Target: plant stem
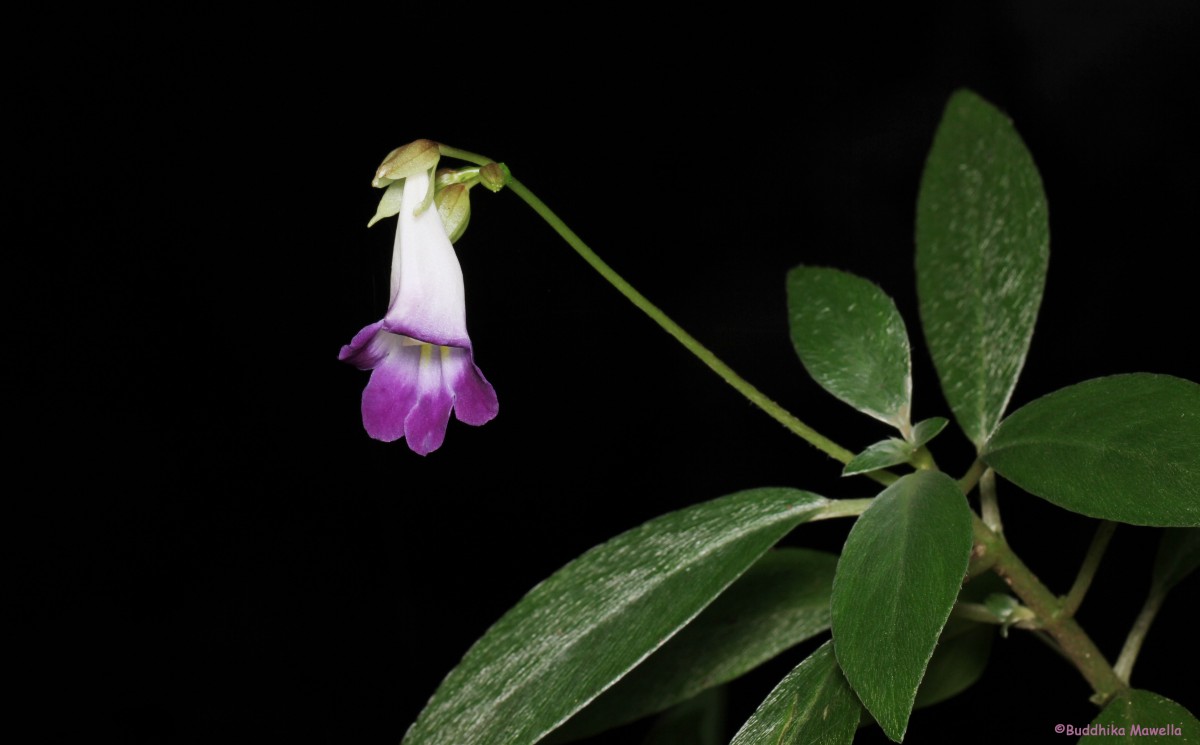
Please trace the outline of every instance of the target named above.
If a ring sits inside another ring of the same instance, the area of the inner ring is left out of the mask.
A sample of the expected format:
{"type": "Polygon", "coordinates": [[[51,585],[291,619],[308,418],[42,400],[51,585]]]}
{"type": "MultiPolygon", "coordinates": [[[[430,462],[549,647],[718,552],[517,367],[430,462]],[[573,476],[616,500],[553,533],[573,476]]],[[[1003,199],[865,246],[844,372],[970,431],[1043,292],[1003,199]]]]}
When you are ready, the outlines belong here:
{"type": "MultiPolygon", "coordinates": [[[[958,483],[965,494],[979,482],[984,513],[994,529],[972,513],[975,548],[972,555],[980,566],[987,564],[1002,577],[1027,607],[1037,615],[1037,624],[1054,640],[1056,648],[1077,668],[1095,691],[1094,701],[1102,705],[1127,686],[1128,676],[1142,641],[1162,601],[1161,594],[1152,594],[1130,633],[1118,664],[1124,675],[1119,677],[1088,636],[1059,601],[1012,551],[1000,533],[1001,525],[995,501],[994,476],[978,459],[958,483]]],[[[510,177],[507,185],[540,216],[590,265],[621,293],[729,384],[788,429],[834,459],[847,464],[854,454],[818,433],[742,378],[628,283],[601,259],[551,210],[519,181],[510,177]]],[[[815,519],[827,519],[861,514],[872,503],[870,499],[832,501],[815,519]]],[[[494,161],[478,154],[441,145],[441,154],[484,166],[494,161]]],[[[1092,565],[1079,596],[1085,591],[1097,564],[1103,551],[1103,545],[1096,552],[1090,550],[1083,567],[1092,565]]],[[[885,485],[892,483],[899,477],[887,471],[875,471],[865,475],[885,485]]]]}
{"type": "MultiPolygon", "coordinates": [[[[855,454],[825,437],[775,402],[735,372],[719,358],[683,329],[610,267],[542,201],[522,183],[510,175],[507,186],[540,216],[593,268],[616,289],[730,385],[761,409],[792,432],[841,463],[848,463],[855,454]]],[[[440,144],[441,155],[485,166],[493,161],[479,154],[440,144]]],[[[864,474],[883,485],[892,484],[898,477],[886,470],[864,474]]]]}
{"type": "MultiPolygon", "coordinates": [[[[813,429],[767,396],[735,372],[724,362],[683,329],[610,267],[551,210],[518,180],[512,177],[507,185],[540,216],[594,269],[624,296],[731,386],[786,428],[829,456],[842,463],[849,463],[854,454],[813,429]]],[[[867,476],[884,485],[892,484],[898,477],[888,472],[870,472],[867,476]]]]}
{"type": "Polygon", "coordinates": [[[830,500],[829,504],[813,517],[809,518],[809,522],[821,520],[855,516],[862,514],[873,502],[873,497],[864,499],[846,499],[830,500]]]}
{"type": "Polygon", "coordinates": [[[1062,603],[1062,612],[1064,617],[1073,617],[1078,609],[1091,583],[1116,528],[1116,523],[1111,521],[1103,521],[1097,528],[1074,583],[1062,603]]]}
{"type": "Polygon", "coordinates": [[[482,155],[461,149],[448,146],[439,142],[439,152],[444,156],[458,159],[473,163],[480,166],[484,166],[494,162],[494,160],[482,155]]]}
{"type": "Polygon", "coordinates": [[[913,466],[918,469],[931,470],[939,470],[935,460],[927,447],[921,446],[914,454],[910,461],[913,466]]]}
{"type": "MultiPolygon", "coordinates": [[[[984,553],[994,556],[993,569],[1004,578],[1026,605],[1037,614],[1040,625],[1057,643],[1062,652],[1080,671],[1096,693],[1098,700],[1106,701],[1125,687],[1086,633],[1072,618],[1062,616],[1058,600],[1009,548],[1003,537],[973,515],[976,541],[984,547],[984,553]]],[[[604,262],[539,199],[516,179],[511,179],[508,186],[544,219],[583,258],[619,291],[732,386],[786,427],[830,456],[845,464],[853,454],[813,430],[767,397],[738,375],[631,286],[604,262]]],[[[834,506],[817,519],[861,514],[871,500],[845,500],[847,504],[834,506]]],[[[982,485],[989,472],[978,460],[960,482],[969,489],[978,480],[982,485]]],[[[892,483],[897,477],[887,472],[875,472],[868,475],[881,483],[892,483]]],[[[1000,527],[993,482],[991,486],[991,516],[1000,527]]]]}
{"type": "Polygon", "coordinates": [[[994,555],[995,561],[993,568],[1005,581],[1026,606],[1036,613],[1041,626],[1057,643],[1063,653],[1083,675],[1095,692],[1094,701],[1103,704],[1126,687],[1126,683],[1118,677],[1090,638],[1074,619],[1064,616],[1059,601],[1012,551],[1003,537],[989,529],[978,517],[973,515],[973,527],[976,543],[983,548],[983,553],[994,555]]]}
{"type": "Polygon", "coordinates": [[[957,482],[964,494],[968,494],[976,485],[979,481],[982,474],[987,467],[982,461],[976,460],[971,466],[967,473],[957,482]]]}
{"type": "Polygon", "coordinates": [[[967,579],[970,580],[991,570],[995,564],[995,557],[992,553],[987,553],[985,547],[978,543],[976,543],[972,551],[968,566],[967,579]]]}
{"type": "Polygon", "coordinates": [[[1067,656],[1053,639],[1043,631],[1039,630],[1033,630],[1032,636],[1045,645],[1060,657],[1070,663],[1072,660],[1067,656]]]}
{"type": "Polygon", "coordinates": [[[994,469],[988,468],[982,474],[979,481],[981,513],[984,524],[995,533],[1003,535],[1003,527],[999,510],[996,491],[995,474],[994,469]]]}
{"type": "MultiPolygon", "coordinates": [[[[735,372],[719,358],[683,329],[610,267],[542,201],[518,180],[510,176],[507,186],[550,225],[582,258],[617,290],[731,386],[786,428],[826,454],[844,464],[853,459],[854,453],[825,437],[775,402],[735,372]]],[[[486,165],[494,161],[476,153],[440,145],[442,155],[482,165],[486,165]]],[[[864,474],[883,485],[892,484],[898,477],[888,471],[877,471],[864,474]]]]}
{"type": "Polygon", "coordinates": [[[1153,622],[1165,596],[1158,588],[1153,588],[1128,635],[1114,668],[1116,674],[1121,681],[1128,685],[1132,671],[1144,639],[1153,622]]]}

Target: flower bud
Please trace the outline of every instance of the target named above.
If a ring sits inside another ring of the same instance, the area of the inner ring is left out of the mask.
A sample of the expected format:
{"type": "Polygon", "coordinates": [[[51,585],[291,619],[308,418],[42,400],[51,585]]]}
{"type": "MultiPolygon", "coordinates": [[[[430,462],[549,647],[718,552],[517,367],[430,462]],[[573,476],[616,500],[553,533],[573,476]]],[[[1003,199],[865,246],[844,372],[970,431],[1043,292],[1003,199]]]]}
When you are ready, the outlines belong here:
{"type": "Polygon", "coordinates": [[[463,184],[452,184],[438,191],[435,199],[440,217],[447,234],[452,243],[457,241],[466,230],[470,216],[469,187],[463,184]]]}
{"type": "Polygon", "coordinates": [[[499,192],[508,182],[511,177],[509,170],[504,164],[493,162],[481,167],[479,171],[479,175],[480,183],[493,192],[499,192]]]}
{"type": "Polygon", "coordinates": [[[426,139],[420,139],[407,144],[390,152],[378,168],[371,184],[377,188],[385,187],[394,181],[422,171],[428,171],[436,166],[440,157],[439,143],[426,139]]]}

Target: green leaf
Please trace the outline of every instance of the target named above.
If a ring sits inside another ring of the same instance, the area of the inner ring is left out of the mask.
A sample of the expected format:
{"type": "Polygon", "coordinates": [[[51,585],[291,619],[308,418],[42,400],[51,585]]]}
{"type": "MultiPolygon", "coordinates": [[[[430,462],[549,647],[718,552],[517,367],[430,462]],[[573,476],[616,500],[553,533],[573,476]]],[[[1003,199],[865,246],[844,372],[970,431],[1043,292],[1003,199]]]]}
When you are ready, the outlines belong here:
{"type": "Polygon", "coordinates": [[[643,745],[722,745],[726,705],[726,693],[723,687],[711,688],[665,712],[656,722],[643,741],[643,745]]]}
{"type": "Polygon", "coordinates": [[[971,686],[982,676],[987,664],[995,634],[995,626],[965,621],[958,623],[952,621],[946,625],[936,650],[930,660],[916,696],[913,708],[923,708],[954,697],[971,686]]]}
{"type": "Polygon", "coordinates": [[[1027,354],[1043,292],[1049,253],[1049,232],[1046,199],[1036,166],[1008,117],[971,91],[959,90],[948,102],[925,166],[918,199],[916,232],[918,293],[923,330],[947,400],[960,427],[978,448],[991,434],[1008,403],[1027,354]]]}
{"type": "Polygon", "coordinates": [[[790,489],[758,489],[731,495],[662,516],[592,549],[539,584],[487,631],[443,682],[402,741],[407,745],[529,745],[557,726],[635,666],[695,616],[786,533],[818,512],[828,501],[818,496],[790,489]]]}
{"type": "Polygon", "coordinates": [[[936,417],[924,420],[914,425],[912,443],[915,448],[919,448],[925,445],[940,433],[948,423],[947,419],[943,417],[936,417]]]}
{"type": "Polygon", "coordinates": [[[839,668],[833,650],[832,642],[826,642],[781,681],[736,734],[730,745],[849,745],[853,741],[862,709],[839,668]]]}
{"type": "Polygon", "coordinates": [[[1064,508],[1091,517],[1141,525],[1191,527],[1200,525],[1200,384],[1170,376],[1139,373],[1093,379],[1059,390],[1018,409],[1001,424],[980,455],[994,470],[1026,491],[1064,508]]]}
{"type": "Polygon", "coordinates": [[[800,266],[787,273],[787,288],[791,338],[806,370],[827,391],[860,411],[894,426],[907,435],[910,429],[911,373],[910,348],[904,323],[892,300],[876,284],[836,269],[800,266]]]}
{"type": "Polygon", "coordinates": [[[1153,571],[1152,585],[1157,593],[1166,593],[1200,566],[1200,529],[1188,528],[1169,528],[1164,530],[1160,541],[1153,571]]]}
{"type": "MultiPolygon", "coordinates": [[[[935,704],[957,695],[975,683],[982,675],[987,663],[995,633],[996,626],[951,616],[944,627],[917,693],[914,708],[921,708],[935,704]]],[[[980,603],[991,594],[1009,589],[996,574],[988,572],[972,579],[958,592],[958,603],[980,603]]]]}
{"type": "Polygon", "coordinates": [[[972,545],[971,513],[965,498],[954,481],[941,472],[922,471],[904,476],[881,493],[856,522],[849,535],[837,567],[832,598],[832,625],[838,660],[853,689],[890,738],[901,742],[921,679],[962,585],[972,545]]]}
{"type": "Polygon", "coordinates": [[[1066,732],[1081,735],[1079,742],[1088,745],[1103,745],[1107,743],[1172,743],[1178,745],[1200,743],[1200,723],[1187,709],[1175,702],[1151,692],[1138,689],[1129,689],[1121,694],[1104,708],[1089,727],[1087,732],[1066,732]]]}
{"type": "Polygon", "coordinates": [[[783,549],[768,552],[702,613],[649,658],[555,732],[544,742],[553,743],[567,742],[594,734],[667,708],[711,686],[733,680],[789,648],[828,629],[830,597],[837,556],[807,549],[783,549]]]}
{"type": "Polygon", "coordinates": [[[845,466],[842,473],[843,477],[861,474],[909,462],[917,451],[941,432],[948,422],[946,418],[936,417],[919,422],[911,428],[911,442],[895,438],[891,438],[872,444],[852,458],[845,466]]]}
{"type": "Polygon", "coordinates": [[[910,443],[896,438],[889,438],[871,445],[855,456],[845,465],[842,473],[843,477],[869,472],[908,462],[917,448],[910,443]]]}

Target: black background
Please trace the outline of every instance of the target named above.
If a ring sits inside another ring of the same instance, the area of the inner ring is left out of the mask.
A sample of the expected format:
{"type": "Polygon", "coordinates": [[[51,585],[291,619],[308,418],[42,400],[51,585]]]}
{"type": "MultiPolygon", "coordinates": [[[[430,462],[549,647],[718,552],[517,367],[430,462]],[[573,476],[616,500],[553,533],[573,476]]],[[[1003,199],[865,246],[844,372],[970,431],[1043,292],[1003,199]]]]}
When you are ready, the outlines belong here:
{"type": "MultiPolygon", "coordinates": [[[[806,378],[787,339],[783,274],[798,263],[833,265],[877,281],[897,302],[913,337],[916,418],[947,413],[919,332],[912,262],[913,214],[922,162],[949,93],[968,85],[1012,115],[1043,174],[1051,215],[1051,266],[1041,316],[1013,407],[1084,378],[1142,369],[1196,379],[1194,277],[1197,148],[1194,136],[1196,8],[1193,3],[1052,4],[1024,3],[937,4],[893,16],[856,8],[795,23],[747,8],[661,19],[614,8],[551,20],[548,32],[514,6],[501,21],[434,8],[386,18],[299,5],[273,20],[202,15],[61,18],[24,32],[37,43],[13,65],[10,158],[22,167],[7,274],[19,443],[10,452],[21,504],[33,507],[17,616],[32,620],[30,697],[52,706],[41,727],[47,742],[79,733],[118,742],[398,742],[434,688],[475,639],[531,586],[589,547],[661,513],[752,486],[785,484],[840,498],[872,495],[871,481],[838,479],[839,467],[754,409],[607,286],[513,195],[473,191],[473,222],[458,246],[477,361],[500,395],[500,416],[478,430],[452,421],[443,448],[427,457],[365,437],[357,405],[367,375],[337,361],[338,348],[384,311],[393,222],[365,229],[378,197],[369,176],[390,148],[423,136],[503,160],[614,267],[750,381],[836,441],[856,450],[888,434],[885,427],[843,406],[806,378]]],[[[987,678],[959,698],[914,715],[906,741],[1058,741],[1053,724],[1090,722],[1087,686],[1076,672],[1024,633],[997,642],[987,678]]],[[[1122,526],[1079,617],[1106,655],[1115,656],[1143,598],[1157,532],[1122,526]]],[[[1002,485],[1010,541],[1052,589],[1065,593],[1092,532],[1088,522],[1002,485]]],[[[1196,708],[1195,644],[1179,598],[1195,592],[1194,578],[1166,606],[1144,648],[1133,682],[1196,708]]],[[[733,729],[816,641],[791,652],[735,687],[729,719],[733,729]]],[[[849,523],[808,525],[788,540],[838,551],[849,523]]],[[[958,435],[936,441],[940,465],[959,474],[971,460],[958,435]]],[[[607,741],[637,743],[637,725],[607,741]]]]}

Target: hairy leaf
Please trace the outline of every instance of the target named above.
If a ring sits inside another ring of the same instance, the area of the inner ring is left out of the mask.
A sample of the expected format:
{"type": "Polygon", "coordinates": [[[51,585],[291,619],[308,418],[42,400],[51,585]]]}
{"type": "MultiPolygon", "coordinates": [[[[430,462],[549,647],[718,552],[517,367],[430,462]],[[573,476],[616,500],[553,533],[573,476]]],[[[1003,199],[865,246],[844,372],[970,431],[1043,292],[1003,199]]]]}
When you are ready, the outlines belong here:
{"type": "Polygon", "coordinates": [[[732,680],[787,649],[828,629],[830,596],[837,556],[817,551],[790,548],[770,551],[697,617],[654,654],[543,741],[555,744],[585,737],[665,709],[709,687],[732,680]]]}
{"type": "Polygon", "coordinates": [[[736,734],[730,745],[849,745],[853,741],[862,710],[861,706],[839,669],[831,642],[826,642],[781,681],[736,734]]]}
{"type": "Polygon", "coordinates": [[[917,280],[922,325],[945,396],[961,428],[977,447],[986,441],[1006,408],[1027,354],[1043,292],[1049,253],[1048,212],[1041,179],[1030,155],[1008,117],[971,91],[960,90],[951,97],[935,136],[922,176],[917,209],[917,280]]]}
{"type": "Polygon", "coordinates": [[[646,657],[694,617],[784,535],[818,511],[828,501],[815,495],[790,489],[759,489],[742,492],[662,516],[592,549],[539,584],[491,627],[448,675],[404,738],[405,745],[530,745],[571,716],[646,657]]]}
{"type": "Polygon", "coordinates": [[[1200,525],[1200,384],[1170,376],[1140,373],[1098,378],[1070,386],[1033,401],[1007,417],[983,449],[982,459],[1001,475],[1024,489],[1061,507],[1091,517],[1142,525],[1187,527],[1200,525]]]}
{"type": "Polygon", "coordinates": [[[860,411],[896,427],[908,437],[910,431],[911,369],[909,341],[903,321],[892,300],[877,285],[851,274],[830,268],[800,266],[787,275],[788,306],[792,341],[807,371],[823,388],[860,411]]]}
{"type": "Polygon", "coordinates": [[[877,497],[852,528],[837,567],[832,598],[832,625],[838,661],[855,692],[889,737],[898,742],[903,738],[919,684],[964,580],[972,544],[971,514],[965,498],[954,481],[941,472],[921,471],[900,478],[877,497]]]}

